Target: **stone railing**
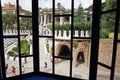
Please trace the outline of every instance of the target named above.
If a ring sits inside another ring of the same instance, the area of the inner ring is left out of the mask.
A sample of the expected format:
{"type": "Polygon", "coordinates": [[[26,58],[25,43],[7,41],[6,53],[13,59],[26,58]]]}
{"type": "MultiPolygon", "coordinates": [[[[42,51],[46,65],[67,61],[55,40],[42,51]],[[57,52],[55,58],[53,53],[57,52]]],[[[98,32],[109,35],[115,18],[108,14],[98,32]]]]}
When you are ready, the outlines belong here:
{"type": "MultiPolygon", "coordinates": [[[[63,30],[63,33],[60,29],[59,31],[55,30],[55,34],[53,35],[55,35],[55,39],[66,39],[66,40],[71,38],[71,31],[69,30],[70,31],[63,30]]],[[[76,37],[89,37],[89,32],[88,31],[80,30],[82,31],[75,30],[73,36],[76,37]]],[[[44,36],[52,36],[52,32],[49,30],[44,31],[40,30],[39,33],[39,35],[44,36]]]]}
{"type": "MultiPolygon", "coordinates": [[[[7,35],[17,35],[18,34],[18,30],[6,30],[2,32],[4,33],[2,34],[7,35]]],[[[29,34],[29,31],[27,30],[20,30],[20,34],[29,34]]]]}

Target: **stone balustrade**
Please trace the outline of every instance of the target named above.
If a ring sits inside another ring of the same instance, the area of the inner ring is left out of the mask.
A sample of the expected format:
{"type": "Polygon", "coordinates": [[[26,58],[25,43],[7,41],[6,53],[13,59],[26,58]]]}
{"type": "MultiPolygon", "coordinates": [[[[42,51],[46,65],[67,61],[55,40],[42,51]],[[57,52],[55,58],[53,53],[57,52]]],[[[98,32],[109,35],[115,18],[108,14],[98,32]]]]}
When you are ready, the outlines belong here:
{"type": "MultiPolygon", "coordinates": [[[[5,35],[17,35],[18,34],[18,30],[4,30],[3,33],[5,35]]],[[[20,34],[29,34],[29,31],[27,30],[20,30],[20,34]]]]}
{"type": "MultiPolygon", "coordinates": [[[[55,35],[55,39],[63,39],[67,40],[71,39],[71,31],[69,30],[70,31],[62,30],[64,31],[59,30],[55,30],[55,34],[53,35],[55,35]]],[[[74,33],[73,36],[76,37],[89,37],[89,32],[87,31],[82,30],[80,31],[76,30],[72,33],[74,33]]],[[[52,36],[52,32],[50,30],[48,31],[47,29],[45,33],[45,31],[41,31],[40,29],[39,34],[39,35],[44,36],[52,36]],[[41,32],[42,32],[42,33],[41,34],[41,32]]]]}

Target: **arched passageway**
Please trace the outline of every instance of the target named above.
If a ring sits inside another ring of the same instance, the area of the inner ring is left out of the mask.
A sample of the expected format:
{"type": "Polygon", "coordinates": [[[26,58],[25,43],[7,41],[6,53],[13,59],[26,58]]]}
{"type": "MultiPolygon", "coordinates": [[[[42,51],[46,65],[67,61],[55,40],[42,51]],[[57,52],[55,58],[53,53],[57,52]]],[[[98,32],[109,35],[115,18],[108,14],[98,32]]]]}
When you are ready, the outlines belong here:
{"type": "Polygon", "coordinates": [[[84,61],[84,52],[82,51],[80,52],[79,52],[77,57],[77,61],[79,64],[84,63],[85,59],[84,61]]]}
{"type": "Polygon", "coordinates": [[[68,46],[66,45],[62,45],[60,49],[59,54],[58,56],[63,57],[71,58],[70,57],[70,50],[68,46]]]}

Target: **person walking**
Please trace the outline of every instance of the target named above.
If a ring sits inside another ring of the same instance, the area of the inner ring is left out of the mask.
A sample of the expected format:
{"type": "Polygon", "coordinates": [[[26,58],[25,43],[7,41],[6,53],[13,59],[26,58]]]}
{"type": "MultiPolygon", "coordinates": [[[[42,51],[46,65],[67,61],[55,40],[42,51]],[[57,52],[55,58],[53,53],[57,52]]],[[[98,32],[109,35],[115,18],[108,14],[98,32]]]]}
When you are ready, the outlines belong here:
{"type": "Polygon", "coordinates": [[[22,66],[22,74],[24,74],[25,70],[24,66],[22,66]]]}
{"type": "Polygon", "coordinates": [[[5,70],[7,74],[8,65],[7,63],[5,66],[5,70]]]}
{"type": "Polygon", "coordinates": [[[16,74],[16,69],[13,65],[12,68],[12,73],[14,77],[16,74]]]}
{"type": "Polygon", "coordinates": [[[45,62],[45,64],[44,68],[47,68],[47,62],[45,62]]]}

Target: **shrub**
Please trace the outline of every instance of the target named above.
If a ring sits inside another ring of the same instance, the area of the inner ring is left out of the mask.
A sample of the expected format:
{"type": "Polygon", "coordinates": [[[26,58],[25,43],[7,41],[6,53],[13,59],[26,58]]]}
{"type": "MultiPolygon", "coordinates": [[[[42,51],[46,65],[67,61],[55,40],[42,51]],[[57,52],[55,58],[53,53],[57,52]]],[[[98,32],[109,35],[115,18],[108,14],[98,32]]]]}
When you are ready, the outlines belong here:
{"type": "Polygon", "coordinates": [[[108,38],[109,36],[109,31],[107,30],[101,29],[100,32],[100,38],[108,38]]]}
{"type": "Polygon", "coordinates": [[[74,40],[73,41],[73,46],[75,49],[78,45],[78,41],[74,40]]]}
{"type": "Polygon", "coordinates": [[[14,52],[10,51],[7,53],[9,56],[15,56],[14,52]]]}

